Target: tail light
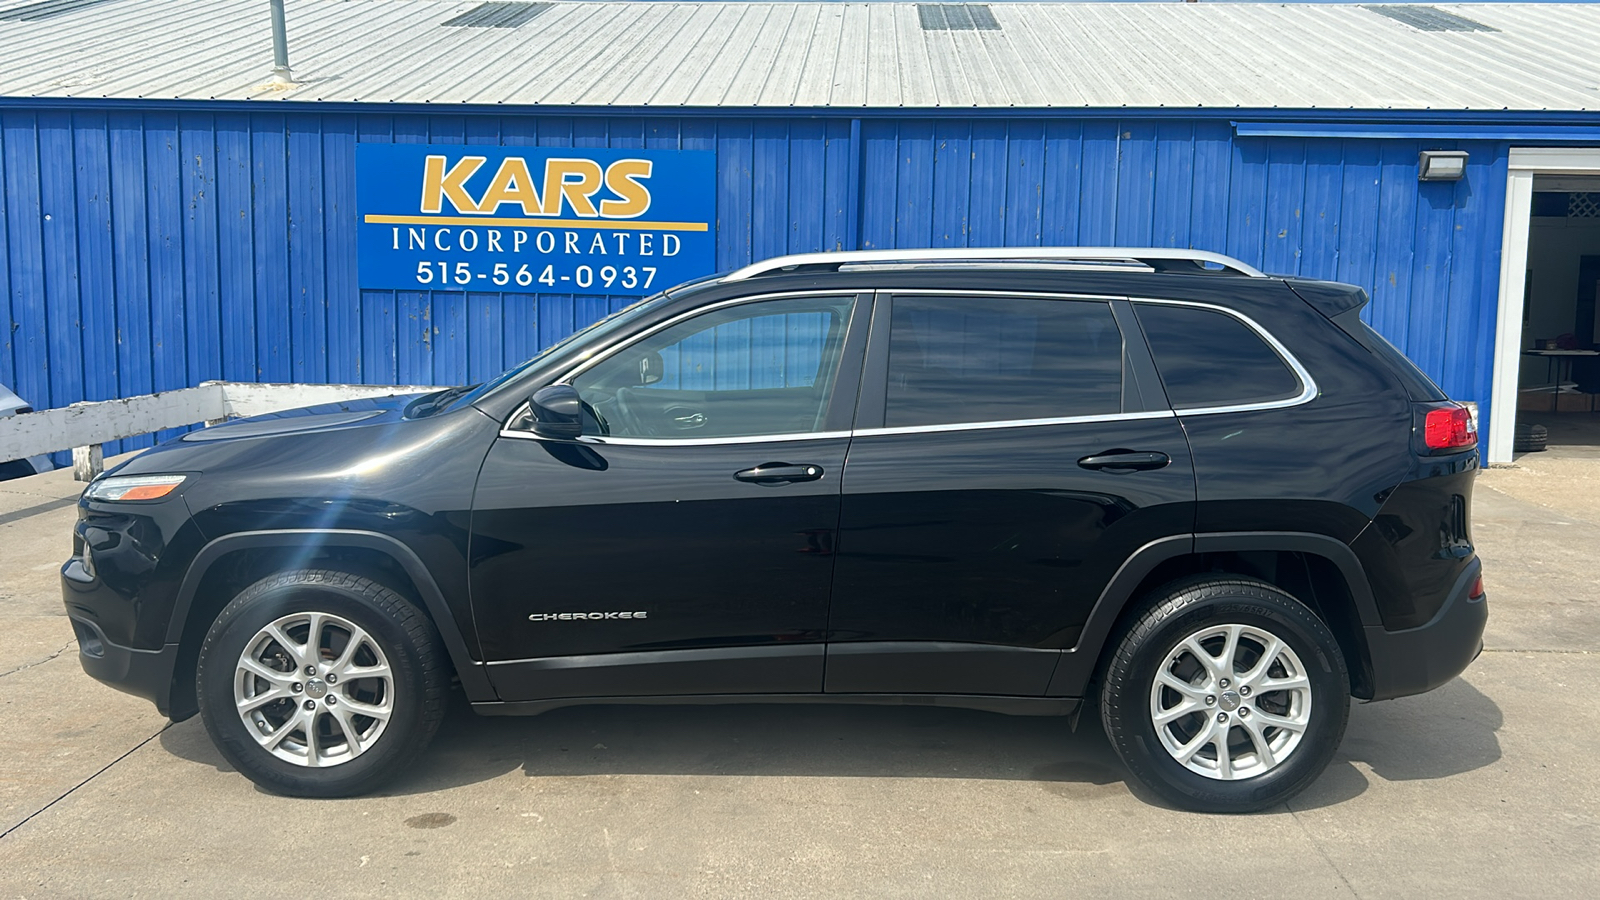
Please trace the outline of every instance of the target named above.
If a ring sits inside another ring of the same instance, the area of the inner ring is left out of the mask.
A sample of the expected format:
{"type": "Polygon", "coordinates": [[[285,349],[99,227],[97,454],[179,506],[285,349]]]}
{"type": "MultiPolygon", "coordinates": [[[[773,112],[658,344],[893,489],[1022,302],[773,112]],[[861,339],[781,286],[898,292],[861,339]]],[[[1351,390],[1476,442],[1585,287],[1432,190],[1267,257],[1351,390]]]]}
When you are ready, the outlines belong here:
{"type": "Polygon", "coordinates": [[[1469,592],[1469,599],[1477,600],[1484,597],[1485,591],[1481,574],[1476,578],[1469,592]]]}
{"type": "Polygon", "coordinates": [[[1478,442],[1476,423],[1470,410],[1457,404],[1452,404],[1429,407],[1425,414],[1423,425],[1424,445],[1431,451],[1458,450],[1475,447],[1478,442]]]}

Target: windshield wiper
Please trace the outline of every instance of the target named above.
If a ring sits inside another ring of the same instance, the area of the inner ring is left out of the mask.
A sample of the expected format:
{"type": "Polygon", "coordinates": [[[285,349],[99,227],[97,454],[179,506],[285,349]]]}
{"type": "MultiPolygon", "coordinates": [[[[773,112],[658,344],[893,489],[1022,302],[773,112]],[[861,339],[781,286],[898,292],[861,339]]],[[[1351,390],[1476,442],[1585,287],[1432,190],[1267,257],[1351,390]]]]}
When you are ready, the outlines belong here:
{"type": "Polygon", "coordinates": [[[479,385],[463,385],[449,388],[423,396],[414,401],[406,407],[403,416],[409,419],[426,417],[446,407],[460,397],[476,388],[479,385]]]}

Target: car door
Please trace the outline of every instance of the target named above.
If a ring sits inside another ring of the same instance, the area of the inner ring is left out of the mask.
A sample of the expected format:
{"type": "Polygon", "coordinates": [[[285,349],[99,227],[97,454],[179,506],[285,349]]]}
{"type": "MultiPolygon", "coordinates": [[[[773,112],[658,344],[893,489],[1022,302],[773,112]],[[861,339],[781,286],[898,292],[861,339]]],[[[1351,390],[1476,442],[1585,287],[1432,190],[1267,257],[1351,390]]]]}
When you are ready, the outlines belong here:
{"type": "Polygon", "coordinates": [[[504,700],[700,693],[784,693],[820,691],[842,469],[858,386],[871,298],[834,294],[806,294],[724,302],[664,323],[560,378],[575,387],[586,405],[584,436],[574,440],[538,438],[512,418],[485,459],[475,495],[470,542],[472,604],[491,679],[504,700]]]}
{"type": "Polygon", "coordinates": [[[827,692],[1043,695],[1063,649],[1073,646],[1102,587],[1136,548],[1157,537],[1191,531],[1196,485],[1185,434],[1166,404],[1130,308],[1123,299],[1000,294],[972,291],[907,293],[879,299],[854,439],[846,462],[826,676],[827,692]]]}

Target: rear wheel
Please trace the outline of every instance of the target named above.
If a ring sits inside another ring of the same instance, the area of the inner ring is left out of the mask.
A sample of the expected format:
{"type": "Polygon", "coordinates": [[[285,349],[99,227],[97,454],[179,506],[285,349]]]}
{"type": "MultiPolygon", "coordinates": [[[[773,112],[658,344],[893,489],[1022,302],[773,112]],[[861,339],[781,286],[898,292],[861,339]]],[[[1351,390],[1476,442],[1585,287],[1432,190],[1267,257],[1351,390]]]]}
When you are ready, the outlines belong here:
{"type": "Polygon", "coordinates": [[[396,591],[368,579],[337,571],[303,570],[268,577],[241,592],[213,622],[200,652],[197,679],[203,723],[223,755],[253,782],[280,794],[323,797],[347,796],[368,791],[403,771],[431,740],[443,715],[448,677],[437,633],[426,616],[396,591]]]}
{"type": "Polygon", "coordinates": [[[1349,709],[1349,679],[1338,643],[1323,621],[1293,597],[1265,582],[1233,578],[1202,578],[1176,583],[1156,593],[1150,605],[1127,632],[1105,672],[1101,696],[1102,721],[1115,748],[1136,778],[1167,800],[1184,808],[1207,812],[1248,812],[1286,801],[1316,779],[1327,766],[1342,739],[1349,709]]]}

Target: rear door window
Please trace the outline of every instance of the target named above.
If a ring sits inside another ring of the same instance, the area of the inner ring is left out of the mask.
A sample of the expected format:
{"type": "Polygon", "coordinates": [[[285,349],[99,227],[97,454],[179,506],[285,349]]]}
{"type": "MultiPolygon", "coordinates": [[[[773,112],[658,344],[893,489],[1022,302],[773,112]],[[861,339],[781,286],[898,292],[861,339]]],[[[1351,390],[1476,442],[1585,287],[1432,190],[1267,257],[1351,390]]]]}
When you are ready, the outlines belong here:
{"type": "Polygon", "coordinates": [[[1302,382],[1281,355],[1240,318],[1217,310],[1191,306],[1144,302],[1134,304],[1172,408],[1186,410],[1249,405],[1294,399],[1303,391],[1302,382]]]}
{"type": "Polygon", "coordinates": [[[1109,415],[1121,412],[1123,340],[1108,302],[1025,298],[940,296],[895,296],[892,307],[885,426],[901,427],[1109,415]]]}

